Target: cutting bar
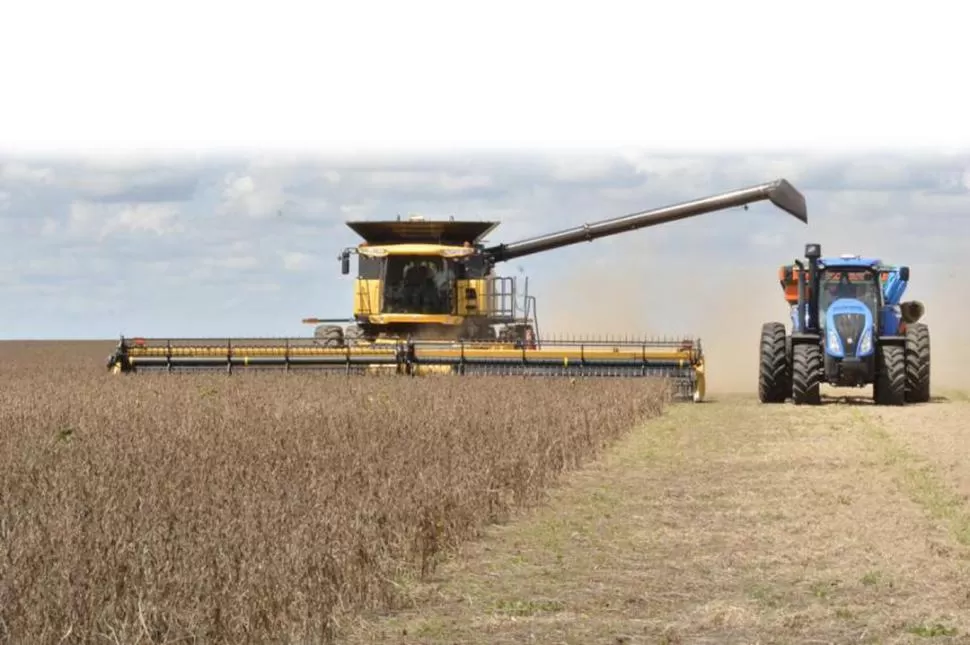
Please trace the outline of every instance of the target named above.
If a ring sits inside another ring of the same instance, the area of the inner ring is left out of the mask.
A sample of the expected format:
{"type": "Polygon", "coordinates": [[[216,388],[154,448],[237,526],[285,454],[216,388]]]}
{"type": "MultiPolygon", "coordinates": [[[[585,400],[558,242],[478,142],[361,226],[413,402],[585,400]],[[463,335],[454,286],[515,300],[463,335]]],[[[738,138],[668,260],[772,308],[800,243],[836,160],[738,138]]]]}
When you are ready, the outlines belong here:
{"type": "Polygon", "coordinates": [[[349,373],[392,373],[414,375],[440,373],[466,375],[513,375],[545,377],[650,377],[667,379],[674,384],[681,398],[702,399],[704,394],[704,360],[699,340],[581,341],[546,341],[533,348],[508,344],[472,342],[443,342],[408,340],[366,343],[341,347],[325,346],[313,338],[207,339],[122,339],[106,365],[114,373],[162,370],[176,372],[219,369],[231,372],[240,369],[270,369],[295,370],[306,369],[343,370],[349,373]]]}

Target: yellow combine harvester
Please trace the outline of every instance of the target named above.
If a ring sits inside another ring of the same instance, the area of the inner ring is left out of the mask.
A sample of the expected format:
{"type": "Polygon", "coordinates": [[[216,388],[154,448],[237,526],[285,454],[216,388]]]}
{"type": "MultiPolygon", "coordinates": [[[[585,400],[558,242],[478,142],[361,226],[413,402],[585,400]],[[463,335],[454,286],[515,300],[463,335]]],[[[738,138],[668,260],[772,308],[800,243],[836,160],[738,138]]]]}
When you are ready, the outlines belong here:
{"type": "Polygon", "coordinates": [[[162,339],[122,338],[107,367],[116,374],[146,369],[167,370],[261,368],[291,369],[326,368],[358,372],[392,371],[411,375],[433,373],[496,373],[534,375],[603,376],[664,376],[676,382],[680,396],[700,402],[705,394],[704,357],[699,339],[663,340],[659,339],[559,341],[539,340],[535,297],[529,294],[527,278],[520,292],[516,278],[494,275],[495,264],[586,241],[765,200],[807,224],[805,197],[783,178],[768,183],[669,206],[614,218],[512,243],[487,246],[481,241],[498,223],[483,221],[427,221],[423,219],[348,222],[349,227],[365,240],[355,248],[345,249],[339,256],[343,275],[349,274],[351,254],[358,256],[353,315],[350,319],[304,319],[305,323],[316,325],[313,337],[274,339],[162,339]]]}

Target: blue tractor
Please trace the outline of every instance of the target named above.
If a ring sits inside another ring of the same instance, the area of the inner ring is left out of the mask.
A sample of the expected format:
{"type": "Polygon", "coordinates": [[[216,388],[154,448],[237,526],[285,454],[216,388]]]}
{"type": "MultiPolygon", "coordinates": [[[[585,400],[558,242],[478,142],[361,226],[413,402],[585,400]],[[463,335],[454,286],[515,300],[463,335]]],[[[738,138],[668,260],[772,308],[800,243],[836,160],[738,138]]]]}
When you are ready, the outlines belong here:
{"type": "Polygon", "coordinates": [[[792,332],[788,335],[784,323],[766,322],[762,327],[760,346],[759,395],[761,403],[782,403],[791,398],[795,405],[816,405],[821,403],[820,387],[823,383],[838,387],[873,387],[873,400],[878,405],[903,405],[907,403],[924,403],[930,401],[930,337],[927,325],[919,322],[926,310],[920,301],[900,302],[909,280],[909,266],[884,265],[880,259],[847,255],[822,258],[820,244],[806,244],[804,262],[800,259],[779,269],[779,279],[791,311],[792,332]]]}

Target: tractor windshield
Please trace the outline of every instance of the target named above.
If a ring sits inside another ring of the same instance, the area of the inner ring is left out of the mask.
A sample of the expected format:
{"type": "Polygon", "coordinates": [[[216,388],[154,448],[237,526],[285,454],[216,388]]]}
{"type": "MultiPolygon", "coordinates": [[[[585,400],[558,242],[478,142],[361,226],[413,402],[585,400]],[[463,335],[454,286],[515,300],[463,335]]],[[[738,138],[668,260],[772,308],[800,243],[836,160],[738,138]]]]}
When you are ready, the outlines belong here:
{"type": "Polygon", "coordinates": [[[822,271],[820,278],[819,311],[820,319],[824,321],[825,312],[831,304],[838,299],[847,298],[855,299],[863,303],[870,311],[875,319],[881,303],[881,289],[877,274],[870,270],[863,270],[854,267],[850,268],[827,268],[822,271]]]}
{"type": "Polygon", "coordinates": [[[453,262],[439,256],[389,256],[385,264],[383,308],[383,313],[399,313],[448,315],[454,313],[455,279],[455,268],[453,262]]]}

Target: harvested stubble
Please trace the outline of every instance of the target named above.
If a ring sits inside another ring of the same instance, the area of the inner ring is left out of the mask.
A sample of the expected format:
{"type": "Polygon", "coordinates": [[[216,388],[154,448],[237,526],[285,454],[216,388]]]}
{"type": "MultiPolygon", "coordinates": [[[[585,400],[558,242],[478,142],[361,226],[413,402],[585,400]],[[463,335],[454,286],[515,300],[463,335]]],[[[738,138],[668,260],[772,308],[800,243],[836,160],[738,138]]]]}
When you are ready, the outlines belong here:
{"type": "Polygon", "coordinates": [[[312,375],[143,375],[128,379],[100,375],[95,361],[39,370],[32,361],[58,353],[47,348],[22,354],[19,366],[8,347],[0,374],[0,633],[4,642],[234,642],[317,642],[331,638],[341,619],[361,610],[394,607],[396,583],[429,572],[443,552],[514,509],[534,504],[561,471],[577,466],[634,425],[661,412],[669,397],[662,383],[634,380],[536,380],[516,378],[353,378],[312,375]]]}

